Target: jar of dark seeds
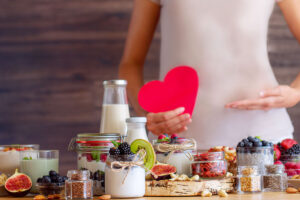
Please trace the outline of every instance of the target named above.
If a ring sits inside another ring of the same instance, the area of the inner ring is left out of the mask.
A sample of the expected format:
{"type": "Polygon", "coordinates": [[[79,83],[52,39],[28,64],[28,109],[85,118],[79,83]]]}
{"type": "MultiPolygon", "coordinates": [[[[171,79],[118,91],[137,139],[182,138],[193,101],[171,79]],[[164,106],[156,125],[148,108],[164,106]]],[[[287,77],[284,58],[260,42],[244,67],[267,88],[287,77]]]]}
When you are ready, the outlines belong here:
{"type": "Polygon", "coordinates": [[[240,193],[250,193],[261,192],[262,190],[262,179],[260,173],[259,175],[259,170],[257,166],[240,166],[238,167],[237,184],[237,192],[240,193]]]}
{"type": "Polygon", "coordinates": [[[68,178],[68,179],[65,183],[65,193],[66,199],[92,199],[93,197],[93,182],[90,178],[90,172],[87,170],[69,170],[67,174],[68,178]]]}
{"type": "Polygon", "coordinates": [[[266,165],[265,168],[266,173],[263,177],[263,183],[264,191],[269,192],[276,192],[285,191],[287,187],[287,183],[288,179],[287,174],[283,171],[285,170],[284,165],[266,165]]]}

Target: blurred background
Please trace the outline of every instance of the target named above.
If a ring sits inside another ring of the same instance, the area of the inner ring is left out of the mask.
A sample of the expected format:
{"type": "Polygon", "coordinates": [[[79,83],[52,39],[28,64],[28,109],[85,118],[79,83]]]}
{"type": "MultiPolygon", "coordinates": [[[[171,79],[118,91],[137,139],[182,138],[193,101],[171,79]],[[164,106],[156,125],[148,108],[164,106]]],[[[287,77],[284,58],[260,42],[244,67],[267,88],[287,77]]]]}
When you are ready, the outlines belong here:
{"type": "MultiPolygon", "coordinates": [[[[116,79],[119,62],[122,54],[133,3],[133,0],[71,0],[0,0],[0,144],[17,144],[36,143],[41,145],[41,149],[60,149],[60,173],[65,173],[67,169],[76,168],[76,153],[67,152],[68,143],[77,133],[88,132],[99,132],[102,98],[103,93],[102,82],[109,79],[116,79]]],[[[270,21],[269,42],[269,56],[278,81],[282,84],[289,84],[300,71],[300,46],[291,34],[277,6],[270,21]]],[[[156,34],[145,64],[145,75],[146,81],[158,78],[159,58],[159,47],[160,35],[158,30],[156,34]]],[[[300,105],[288,110],[295,126],[295,136],[300,142],[300,105]]]]}

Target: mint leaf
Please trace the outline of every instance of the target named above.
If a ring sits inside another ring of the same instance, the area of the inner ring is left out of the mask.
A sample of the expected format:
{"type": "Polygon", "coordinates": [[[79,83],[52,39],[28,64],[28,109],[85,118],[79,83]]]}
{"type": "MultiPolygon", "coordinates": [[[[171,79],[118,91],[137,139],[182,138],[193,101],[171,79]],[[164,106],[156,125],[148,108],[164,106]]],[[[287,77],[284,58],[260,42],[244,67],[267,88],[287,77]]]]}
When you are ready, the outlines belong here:
{"type": "Polygon", "coordinates": [[[118,147],[121,143],[120,142],[112,141],[111,141],[114,146],[114,147],[118,148],[118,147]]]}

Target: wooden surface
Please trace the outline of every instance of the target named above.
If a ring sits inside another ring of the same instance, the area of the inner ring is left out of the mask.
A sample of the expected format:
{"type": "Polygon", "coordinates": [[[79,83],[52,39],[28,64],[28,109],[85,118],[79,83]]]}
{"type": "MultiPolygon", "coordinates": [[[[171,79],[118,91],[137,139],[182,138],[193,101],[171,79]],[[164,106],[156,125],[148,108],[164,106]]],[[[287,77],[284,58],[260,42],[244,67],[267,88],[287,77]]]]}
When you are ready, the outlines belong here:
{"type": "MultiPolygon", "coordinates": [[[[102,88],[101,84],[102,80],[117,78],[117,67],[122,54],[133,0],[0,0],[0,138],[1,144],[22,143],[40,143],[42,149],[60,149],[61,174],[66,173],[67,169],[76,168],[76,154],[67,152],[67,146],[70,139],[80,132],[98,132],[100,119],[102,96],[102,88]]],[[[270,23],[269,40],[269,49],[271,62],[274,67],[274,71],[280,83],[289,84],[300,70],[300,47],[289,31],[278,9],[277,8],[270,23]]],[[[156,35],[145,64],[145,75],[147,81],[158,77],[159,41],[160,36],[159,31],[156,35]]],[[[296,128],[296,137],[300,141],[300,106],[288,110],[296,128]]]]}
{"type": "MultiPolygon", "coordinates": [[[[214,200],[218,199],[218,200],[222,199],[239,200],[288,200],[295,200],[300,199],[300,193],[296,194],[288,194],[284,192],[277,192],[275,193],[267,193],[249,194],[245,194],[241,195],[235,194],[231,194],[226,198],[220,198],[220,197],[216,195],[211,197],[150,197],[136,198],[134,199],[147,200],[158,200],[162,199],[163,200],[198,200],[196,199],[214,200]]],[[[32,198],[0,198],[0,200],[32,200],[32,198]]],[[[93,198],[96,199],[98,198],[93,198]]]]}
{"type": "Polygon", "coordinates": [[[146,196],[175,196],[173,197],[180,196],[195,196],[199,195],[202,191],[207,190],[208,190],[214,194],[218,194],[216,193],[220,190],[223,190],[229,193],[233,192],[235,187],[235,183],[234,178],[225,178],[221,180],[212,180],[190,181],[171,181],[167,180],[155,181],[156,180],[150,181],[146,181],[145,197],[146,196]]]}

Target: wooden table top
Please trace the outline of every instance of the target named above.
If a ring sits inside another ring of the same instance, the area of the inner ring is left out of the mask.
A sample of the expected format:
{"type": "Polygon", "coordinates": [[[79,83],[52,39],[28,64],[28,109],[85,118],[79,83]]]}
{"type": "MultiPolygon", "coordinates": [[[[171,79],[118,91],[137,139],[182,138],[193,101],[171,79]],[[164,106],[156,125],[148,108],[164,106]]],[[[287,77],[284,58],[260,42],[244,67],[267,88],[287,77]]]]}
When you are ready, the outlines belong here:
{"type": "MultiPolygon", "coordinates": [[[[263,192],[265,193],[249,194],[242,194],[244,195],[238,194],[231,194],[226,198],[222,198],[216,195],[215,195],[211,197],[149,197],[137,198],[135,199],[144,200],[160,200],[158,199],[167,200],[195,200],[199,199],[199,200],[203,199],[208,200],[218,200],[222,199],[241,200],[295,200],[300,199],[300,193],[294,194],[288,194],[284,192],[263,192]]],[[[23,198],[1,197],[0,197],[0,200],[31,200],[34,199],[29,197],[23,198]]],[[[93,199],[97,200],[97,197],[93,199]]]]}

